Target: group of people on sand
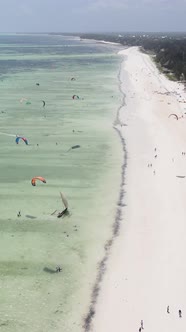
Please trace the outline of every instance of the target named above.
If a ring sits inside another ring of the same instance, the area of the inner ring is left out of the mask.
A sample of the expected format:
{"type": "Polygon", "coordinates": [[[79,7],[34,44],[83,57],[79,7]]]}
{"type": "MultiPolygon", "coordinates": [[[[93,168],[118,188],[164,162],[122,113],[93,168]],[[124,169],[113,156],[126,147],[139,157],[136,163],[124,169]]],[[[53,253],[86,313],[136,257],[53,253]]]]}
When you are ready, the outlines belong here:
{"type": "MultiPolygon", "coordinates": [[[[182,310],[180,308],[178,311],[179,318],[182,318],[182,310]]],[[[171,307],[167,306],[167,313],[170,314],[170,308],[171,307]]]]}
{"type": "MultiPolygon", "coordinates": [[[[144,329],[144,325],[143,320],[141,320],[141,324],[139,330],[139,332],[140,332],[144,329]]],[[[178,311],[179,318],[182,318],[182,311],[180,308],[178,311]]],[[[168,304],[167,309],[167,313],[170,314],[170,308],[168,304]]]]}
{"type": "MultiPolygon", "coordinates": [[[[152,163],[149,163],[147,166],[151,168],[152,168],[153,164],[152,166],[152,163]]],[[[154,148],[154,152],[158,151],[157,150],[157,148],[154,148]]],[[[157,158],[157,154],[153,156],[155,157],[154,158],[156,159],[157,158]]],[[[154,169],[153,173],[155,176],[156,173],[154,169]]]]}

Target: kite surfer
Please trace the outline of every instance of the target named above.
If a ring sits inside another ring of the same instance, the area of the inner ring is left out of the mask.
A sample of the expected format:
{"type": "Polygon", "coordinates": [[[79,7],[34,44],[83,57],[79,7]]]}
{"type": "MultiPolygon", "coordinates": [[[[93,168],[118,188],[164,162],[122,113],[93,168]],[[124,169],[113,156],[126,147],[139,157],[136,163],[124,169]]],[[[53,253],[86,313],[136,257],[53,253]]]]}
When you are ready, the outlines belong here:
{"type": "Polygon", "coordinates": [[[72,98],[73,99],[79,99],[81,98],[77,95],[73,95],[72,98]]]}
{"type": "MultiPolygon", "coordinates": [[[[57,215],[57,218],[61,218],[62,216],[67,215],[69,214],[68,207],[68,202],[63,193],[60,192],[60,197],[61,195],[62,202],[65,208],[63,208],[65,209],[61,211],[63,212],[59,212],[57,215]]],[[[55,215],[57,211],[56,209],[51,215],[55,215]]]]}
{"type": "Polygon", "coordinates": [[[59,266],[56,266],[56,272],[61,272],[62,270],[63,269],[59,266]]]}
{"type": "Polygon", "coordinates": [[[60,218],[64,215],[67,215],[68,213],[68,202],[64,195],[60,192],[60,195],[65,208],[63,211],[58,213],[57,217],[60,218]]]}
{"type": "Polygon", "coordinates": [[[17,217],[21,217],[21,212],[19,211],[17,215],[17,217]]]}
{"type": "Polygon", "coordinates": [[[57,217],[60,218],[68,212],[68,208],[65,208],[62,212],[58,213],[57,217]]]}

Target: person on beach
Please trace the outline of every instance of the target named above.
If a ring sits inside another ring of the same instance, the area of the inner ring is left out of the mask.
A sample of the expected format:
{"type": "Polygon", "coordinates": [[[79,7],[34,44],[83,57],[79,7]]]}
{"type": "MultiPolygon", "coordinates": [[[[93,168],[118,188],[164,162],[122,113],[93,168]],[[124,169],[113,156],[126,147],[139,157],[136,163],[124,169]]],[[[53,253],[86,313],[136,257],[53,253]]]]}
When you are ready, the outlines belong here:
{"type": "Polygon", "coordinates": [[[170,313],[169,308],[169,306],[167,306],[167,313],[169,314],[170,313]]]}
{"type": "Polygon", "coordinates": [[[141,329],[144,329],[143,322],[143,320],[141,320],[141,329]]]}
{"type": "Polygon", "coordinates": [[[178,313],[179,313],[179,318],[182,318],[182,311],[180,309],[178,313]]]}
{"type": "Polygon", "coordinates": [[[21,212],[19,211],[17,215],[17,217],[21,217],[21,212]]]}
{"type": "Polygon", "coordinates": [[[141,326],[139,329],[139,332],[141,332],[141,326]]]}

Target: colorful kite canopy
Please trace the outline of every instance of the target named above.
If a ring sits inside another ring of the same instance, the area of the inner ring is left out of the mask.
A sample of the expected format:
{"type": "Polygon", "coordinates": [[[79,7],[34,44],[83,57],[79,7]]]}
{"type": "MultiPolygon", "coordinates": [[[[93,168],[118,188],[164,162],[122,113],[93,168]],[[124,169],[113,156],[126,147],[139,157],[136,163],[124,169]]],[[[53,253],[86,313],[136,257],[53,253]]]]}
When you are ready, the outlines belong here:
{"type": "Polygon", "coordinates": [[[46,183],[46,182],[45,178],[38,176],[33,178],[32,177],[31,184],[34,186],[36,186],[36,181],[39,180],[44,183],[46,183]]]}
{"type": "Polygon", "coordinates": [[[28,141],[25,137],[17,136],[15,141],[17,145],[18,144],[19,144],[20,139],[23,140],[26,145],[28,145],[28,141]]]}

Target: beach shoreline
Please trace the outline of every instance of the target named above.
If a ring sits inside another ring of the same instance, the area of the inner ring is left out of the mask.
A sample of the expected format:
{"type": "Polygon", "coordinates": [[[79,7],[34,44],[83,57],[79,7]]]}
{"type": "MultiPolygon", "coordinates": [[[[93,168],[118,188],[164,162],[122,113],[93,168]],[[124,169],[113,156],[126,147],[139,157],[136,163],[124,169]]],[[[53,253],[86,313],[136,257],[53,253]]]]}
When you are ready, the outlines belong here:
{"type": "Polygon", "coordinates": [[[123,60],[121,60],[118,76],[118,84],[119,90],[122,96],[122,100],[121,104],[118,108],[116,114],[113,124],[113,129],[116,131],[120,141],[121,142],[122,154],[121,177],[119,194],[117,203],[116,207],[116,211],[114,221],[112,225],[112,229],[110,237],[106,242],[104,246],[104,255],[102,259],[98,264],[96,281],[95,282],[91,294],[91,299],[89,308],[87,313],[85,317],[84,316],[83,328],[85,332],[90,331],[93,318],[95,314],[96,310],[96,306],[102,282],[107,269],[108,260],[114,243],[116,239],[119,234],[122,218],[122,208],[124,205],[124,196],[125,176],[125,172],[127,165],[127,153],[125,141],[124,137],[122,135],[120,128],[121,125],[120,120],[120,113],[121,109],[125,106],[125,95],[121,88],[122,82],[120,79],[122,67],[123,60]],[[118,126],[119,123],[119,127],[118,126]]]}
{"type": "Polygon", "coordinates": [[[186,230],[185,224],[186,210],[184,202],[186,191],[183,180],[177,178],[184,177],[186,162],[184,158],[186,137],[184,125],[185,119],[185,110],[184,103],[186,99],[183,85],[179,83],[170,81],[162,74],[158,70],[148,55],[141,53],[137,47],[131,47],[119,53],[125,57],[120,74],[122,92],[125,96],[126,104],[119,109],[119,119],[115,127],[125,144],[128,153],[125,185],[123,191],[125,195],[120,211],[121,215],[120,233],[116,241],[112,242],[104,269],[104,277],[100,281],[99,294],[94,302],[93,320],[85,327],[84,331],[91,331],[110,332],[115,330],[119,332],[125,329],[129,331],[138,331],[142,319],[145,327],[152,332],[159,330],[164,331],[184,331],[185,325],[184,319],[179,320],[178,310],[186,311],[186,307],[184,299],[186,269],[183,267],[186,230]],[[177,121],[174,116],[169,117],[173,112],[179,117],[177,121]],[[168,304],[170,308],[170,316],[166,311],[168,304]]]}

